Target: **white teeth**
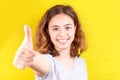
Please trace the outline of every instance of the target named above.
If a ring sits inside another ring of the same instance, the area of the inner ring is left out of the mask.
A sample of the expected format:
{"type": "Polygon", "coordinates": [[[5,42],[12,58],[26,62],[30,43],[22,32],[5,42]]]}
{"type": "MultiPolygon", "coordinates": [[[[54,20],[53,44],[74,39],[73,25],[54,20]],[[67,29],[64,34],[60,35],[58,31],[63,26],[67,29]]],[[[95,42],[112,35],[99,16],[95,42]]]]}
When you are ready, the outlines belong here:
{"type": "Polygon", "coordinates": [[[63,42],[61,43],[68,41],[66,39],[64,40],[58,40],[59,42],[63,42]]]}

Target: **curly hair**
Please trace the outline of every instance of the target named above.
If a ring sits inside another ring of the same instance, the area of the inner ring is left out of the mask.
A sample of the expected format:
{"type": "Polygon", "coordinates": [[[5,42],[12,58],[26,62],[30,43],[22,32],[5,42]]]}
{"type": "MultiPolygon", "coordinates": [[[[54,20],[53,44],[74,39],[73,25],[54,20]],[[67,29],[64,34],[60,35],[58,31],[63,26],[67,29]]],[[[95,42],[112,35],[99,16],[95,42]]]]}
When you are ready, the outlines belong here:
{"type": "Polygon", "coordinates": [[[35,50],[43,54],[51,54],[53,56],[58,56],[59,54],[59,53],[55,48],[52,42],[51,41],[48,30],[48,25],[50,21],[54,16],[59,14],[63,14],[67,15],[72,18],[76,27],[75,37],[72,43],[71,42],[70,55],[71,57],[80,56],[82,52],[86,50],[85,37],[85,36],[81,28],[81,25],[77,15],[72,7],[67,5],[56,5],[46,11],[39,24],[37,28],[35,39],[35,50]]]}

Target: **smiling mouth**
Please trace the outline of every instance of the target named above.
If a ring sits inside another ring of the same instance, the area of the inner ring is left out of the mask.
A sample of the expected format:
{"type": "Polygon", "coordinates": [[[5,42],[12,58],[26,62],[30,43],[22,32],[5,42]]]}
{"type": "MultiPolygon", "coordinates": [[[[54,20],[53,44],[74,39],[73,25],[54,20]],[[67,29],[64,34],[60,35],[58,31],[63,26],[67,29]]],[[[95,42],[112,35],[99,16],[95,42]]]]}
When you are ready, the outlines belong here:
{"type": "Polygon", "coordinates": [[[70,39],[60,39],[56,41],[60,42],[58,43],[64,44],[70,39]]]}

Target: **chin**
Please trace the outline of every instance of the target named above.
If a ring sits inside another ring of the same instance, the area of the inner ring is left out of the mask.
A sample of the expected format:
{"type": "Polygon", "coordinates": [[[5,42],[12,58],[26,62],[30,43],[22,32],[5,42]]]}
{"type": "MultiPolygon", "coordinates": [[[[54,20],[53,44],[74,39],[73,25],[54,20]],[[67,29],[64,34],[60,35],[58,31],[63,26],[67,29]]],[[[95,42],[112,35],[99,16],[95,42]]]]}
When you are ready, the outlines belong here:
{"type": "Polygon", "coordinates": [[[69,46],[65,46],[64,45],[56,47],[56,49],[60,50],[64,50],[70,48],[69,46]]]}

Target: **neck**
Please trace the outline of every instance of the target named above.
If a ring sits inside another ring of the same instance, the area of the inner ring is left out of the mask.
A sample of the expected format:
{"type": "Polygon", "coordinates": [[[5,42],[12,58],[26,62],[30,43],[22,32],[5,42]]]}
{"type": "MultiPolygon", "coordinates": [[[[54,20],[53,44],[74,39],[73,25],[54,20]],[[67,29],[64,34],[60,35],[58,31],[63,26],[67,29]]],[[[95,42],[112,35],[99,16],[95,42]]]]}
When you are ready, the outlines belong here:
{"type": "Polygon", "coordinates": [[[60,57],[66,58],[70,58],[70,48],[69,48],[62,50],[58,53],[60,53],[60,57]]]}
{"type": "Polygon", "coordinates": [[[58,56],[55,57],[61,60],[67,60],[71,59],[70,53],[70,49],[68,48],[60,51],[59,52],[60,55],[58,56]]]}
{"type": "Polygon", "coordinates": [[[75,62],[74,57],[71,57],[70,54],[70,49],[68,50],[64,50],[60,52],[59,51],[60,55],[58,56],[53,57],[55,58],[61,62],[65,67],[71,70],[71,68],[72,70],[75,62]]]}

